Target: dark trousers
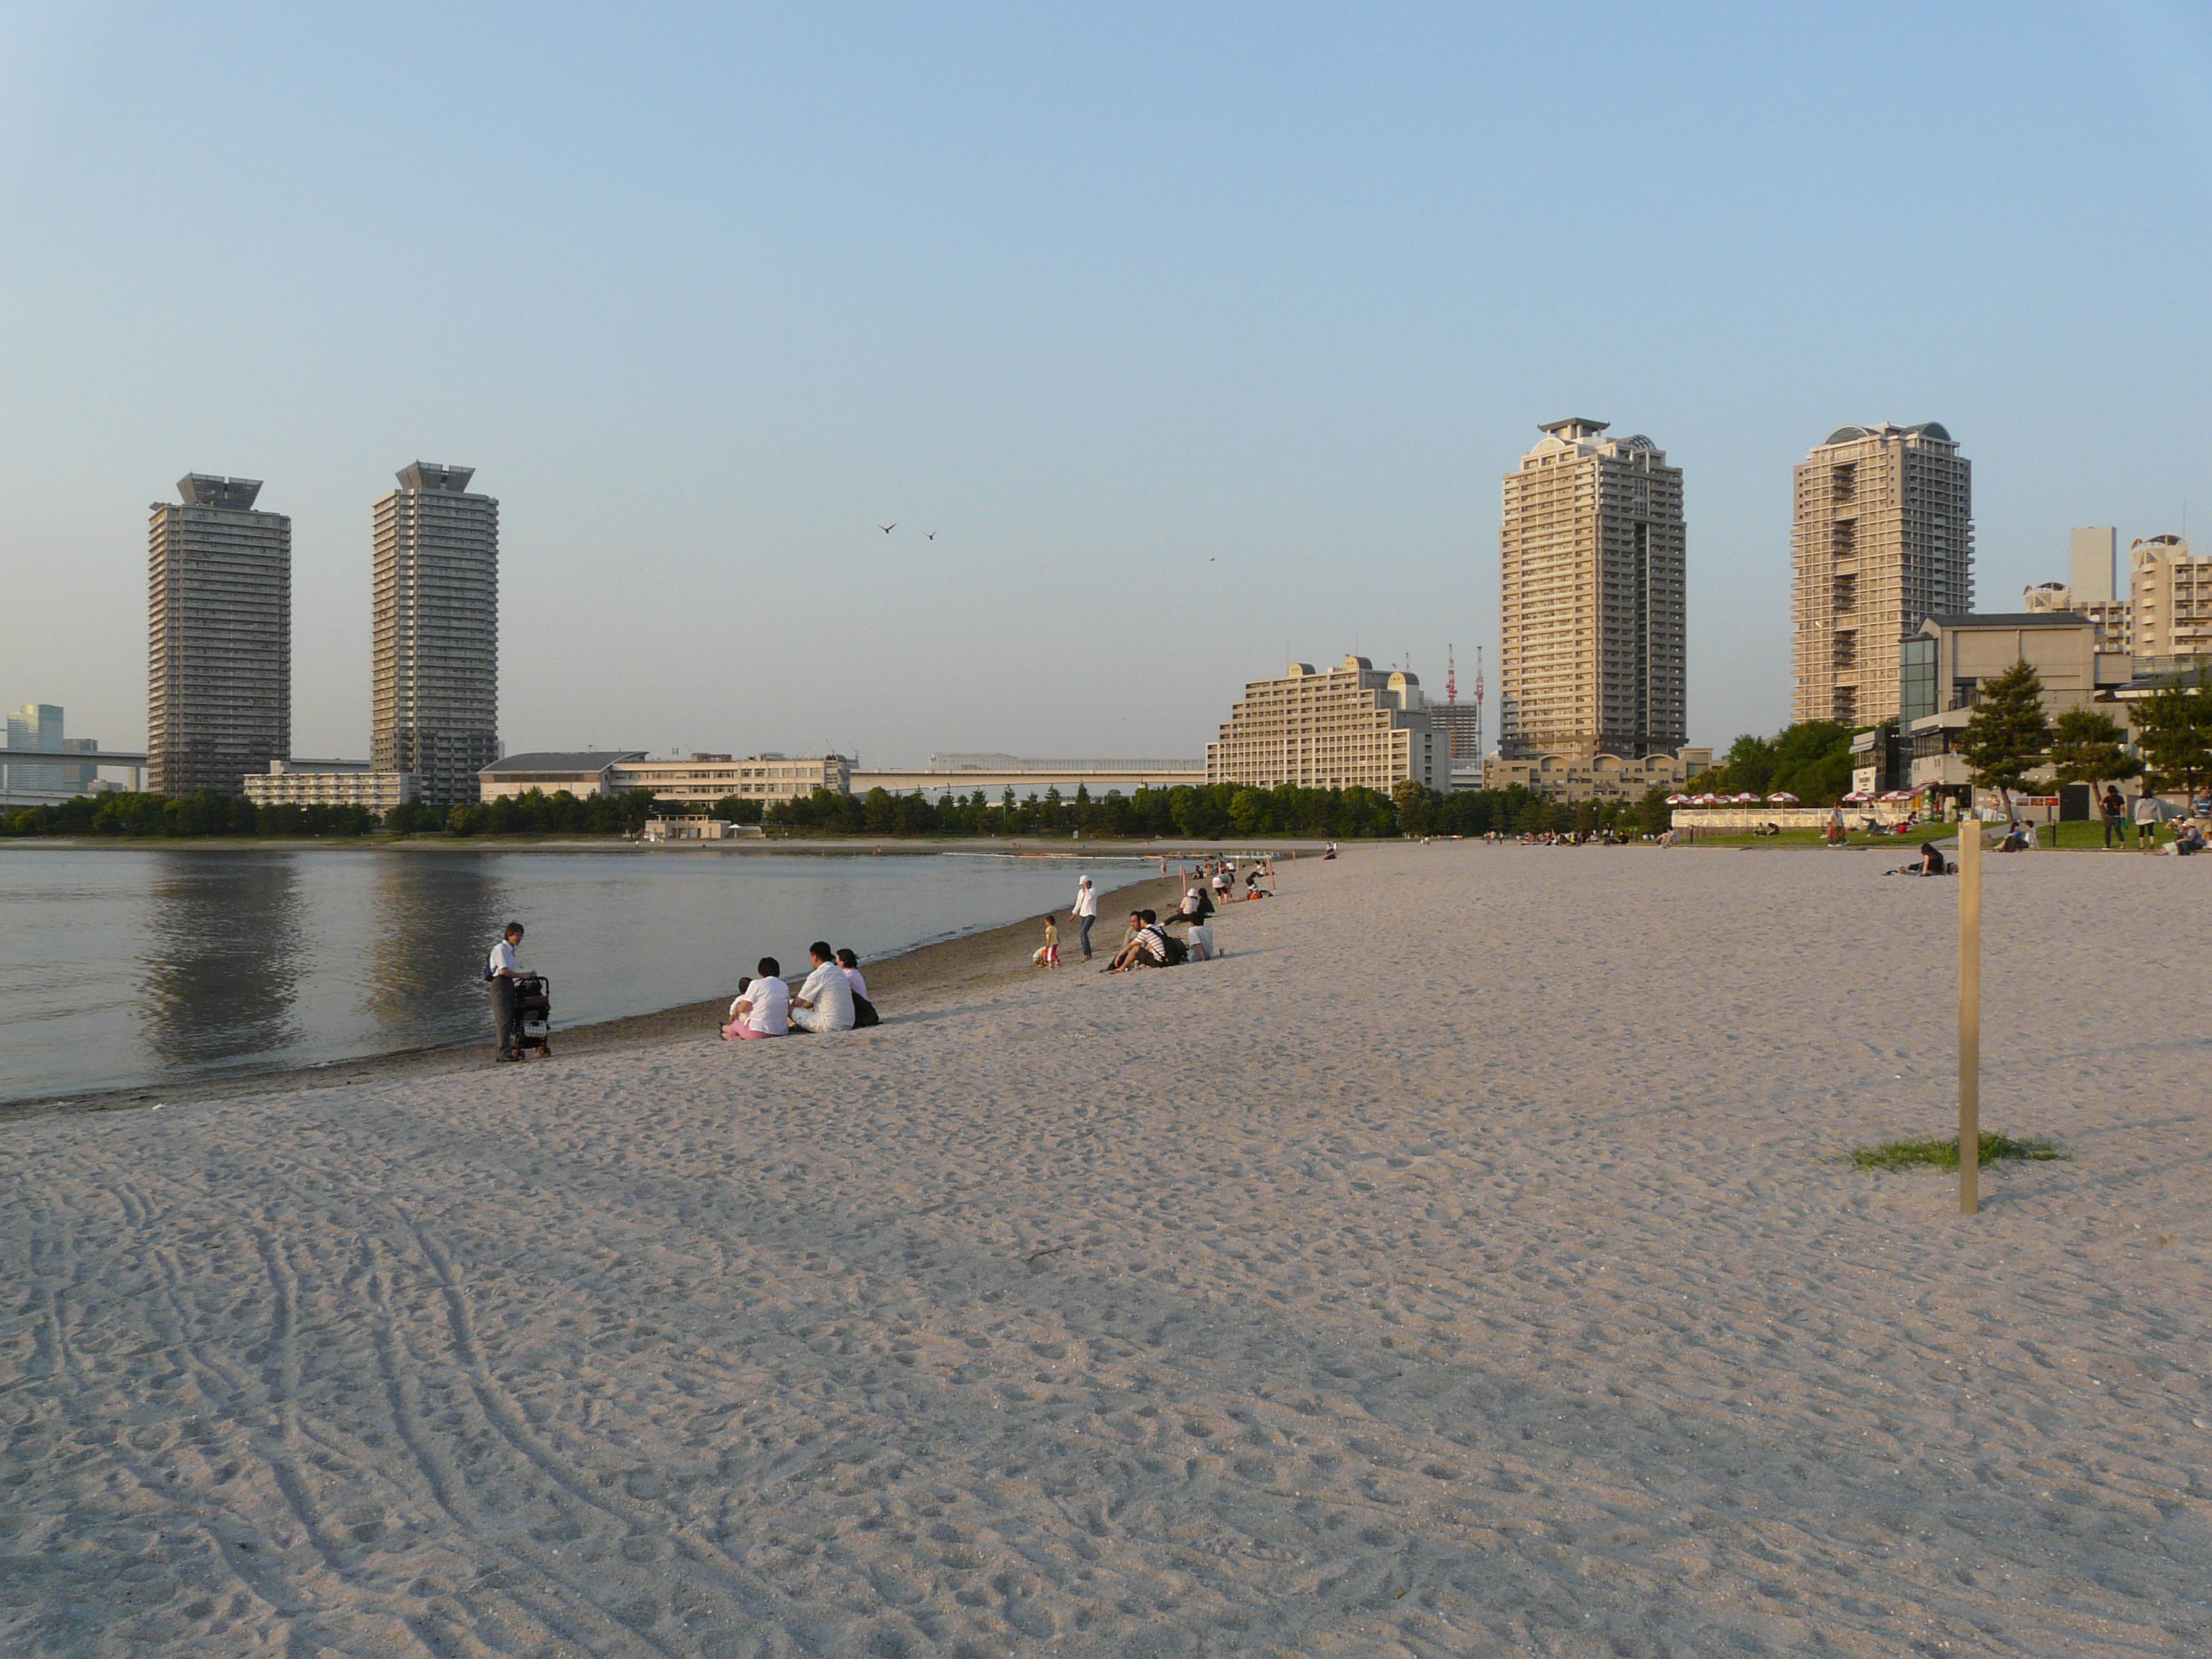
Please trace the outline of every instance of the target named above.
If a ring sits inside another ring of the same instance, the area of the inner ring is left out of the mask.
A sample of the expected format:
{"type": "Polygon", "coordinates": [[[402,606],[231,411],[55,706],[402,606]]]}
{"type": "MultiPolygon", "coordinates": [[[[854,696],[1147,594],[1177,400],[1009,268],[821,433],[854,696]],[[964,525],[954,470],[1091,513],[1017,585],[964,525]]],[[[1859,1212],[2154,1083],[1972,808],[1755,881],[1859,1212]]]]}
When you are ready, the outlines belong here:
{"type": "Polygon", "coordinates": [[[516,1018],[514,981],[506,977],[498,977],[491,981],[489,988],[493,1013],[498,1036],[499,1053],[505,1054],[517,1052],[518,1022],[516,1018]]]}
{"type": "Polygon", "coordinates": [[[2104,818],[2104,846],[2108,848],[2117,842],[2124,850],[2127,845],[2126,823],[2124,818],[2108,816],[2104,818]]]}
{"type": "Polygon", "coordinates": [[[1091,939],[1091,929],[1096,918],[1089,915],[1077,917],[1079,927],[1079,941],[1083,958],[1087,961],[1092,958],[1093,952],[1091,939]]]}

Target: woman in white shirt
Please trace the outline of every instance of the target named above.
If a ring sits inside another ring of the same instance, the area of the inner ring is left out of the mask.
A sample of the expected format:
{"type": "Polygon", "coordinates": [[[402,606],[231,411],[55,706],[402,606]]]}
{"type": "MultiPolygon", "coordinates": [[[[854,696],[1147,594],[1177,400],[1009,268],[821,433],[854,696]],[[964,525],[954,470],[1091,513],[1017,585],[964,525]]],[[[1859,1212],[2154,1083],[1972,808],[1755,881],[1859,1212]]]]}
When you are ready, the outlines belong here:
{"type": "Polygon", "coordinates": [[[757,977],[751,980],[731,1008],[731,1021],[721,1030],[724,1040],[749,1041],[789,1034],[790,990],[781,977],[780,963],[774,957],[763,957],[757,964],[757,977]]]}

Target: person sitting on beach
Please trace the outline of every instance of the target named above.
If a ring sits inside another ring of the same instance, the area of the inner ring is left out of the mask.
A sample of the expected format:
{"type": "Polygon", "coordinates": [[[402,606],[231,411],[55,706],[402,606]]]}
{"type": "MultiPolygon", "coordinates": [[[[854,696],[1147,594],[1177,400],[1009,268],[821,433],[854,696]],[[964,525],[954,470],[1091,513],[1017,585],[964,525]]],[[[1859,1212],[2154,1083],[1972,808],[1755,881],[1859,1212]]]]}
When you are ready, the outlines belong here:
{"type": "Polygon", "coordinates": [[[741,983],[739,994],[730,1008],[731,1019],[720,1033],[726,1041],[750,1041],[787,1035],[789,1028],[789,989],[780,976],[780,963],[773,957],[763,957],[757,964],[757,977],[741,983]]]}
{"type": "Polygon", "coordinates": [[[836,959],[845,975],[854,995],[865,999],[868,994],[866,984],[861,972],[856,953],[849,948],[840,948],[836,953],[836,959]]]}
{"type": "Polygon", "coordinates": [[[1170,966],[1186,958],[1187,951],[1182,941],[1171,938],[1158,922],[1156,913],[1148,909],[1135,913],[1132,920],[1137,924],[1134,934],[1106,971],[1112,974],[1139,968],[1170,966]]]}
{"type": "Polygon", "coordinates": [[[2201,829],[2194,819],[2181,822],[2167,850],[2173,856],[2191,856],[2204,850],[2207,842],[2201,829]]]}
{"type": "Polygon", "coordinates": [[[1949,873],[1948,866],[1938,848],[1932,843],[1923,843],[1919,848],[1920,862],[1882,872],[1886,874],[1902,874],[1911,876],[1941,876],[1949,873]]]}
{"type": "Polygon", "coordinates": [[[811,971],[796,995],[791,999],[790,1024],[796,1030],[816,1033],[850,1030],[855,1024],[855,1012],[850,983],[829,943],[818,940],[810,946],[811,971]]]}
{"type": "Polygon", "coordinates": [[[1213,960],[1218,954],[1215,947],[1210,922],[1201,920],[1191,925],[1184,941],[1189,962],[1213,960]]]}
{"type": "Polygon", "coordinates": [[[2030,836],[2027,827],[2021,821],[2014,820],[2009,823],[2007,833],[1996,850],[2001,853],[2014,853],[2030,849],[2030,836]]]}
{"type": "Polygon", "coordinates": [[[1057,968],[1060,964],[1055,915],[1048,914],[1042,918],[1044,927],[1044,942],[1033,954],[1032,965],[1042,968],[1057,968]]]}
{"type": "Polygon", "coordinates": [[[1173,921],[1181,921],[1195,925],[1203,923],[1216,908],[1205,884],[1194,882],[1187,884],[1173,921]]]}
{"type": "Polygon", "coordinates": [[[836,959],[852,989],[855,1030],[876,1026],[881,1024],[880,1016],[868,996],[866,984],[861,973],[856,953],[849,948],[841,947],[836,951],[836,959]]]}

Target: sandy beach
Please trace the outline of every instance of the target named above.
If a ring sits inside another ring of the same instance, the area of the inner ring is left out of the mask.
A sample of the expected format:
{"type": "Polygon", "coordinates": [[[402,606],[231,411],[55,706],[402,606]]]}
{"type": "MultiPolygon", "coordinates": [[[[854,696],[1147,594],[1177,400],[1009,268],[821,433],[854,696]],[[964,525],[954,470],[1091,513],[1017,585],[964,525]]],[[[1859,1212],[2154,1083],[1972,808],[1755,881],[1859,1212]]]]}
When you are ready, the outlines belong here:
{"type": "Polygon", "coordinates": [[[674,1025],[526,1066],[376,1070],[347,1088],[285,1087],[1,1125],[0,1650],[13,1655],[710,1656],[1285,1655],[2200,1655],[2212,1650],[2212,1382],[2207,1382],[2208,974],[2190,931],[2212,868],[2133,855],[1990,860],[1984,1124],[2060,1139],[2073,1159],[1985,1173],[1984,1213],[1960,1218],[1946,1176],[1856,1172],[1833,1161],[1850,1144],[1951,1126],[1955,884],[1881,878],[1878,854],[1528,848],[1387,846],[1283,868],[1280,897],[1221,917],[1225,961],[1113,979],[982,962],[884,996],[885,1025],[838,1038],[727,1046],[674,1025]]]}

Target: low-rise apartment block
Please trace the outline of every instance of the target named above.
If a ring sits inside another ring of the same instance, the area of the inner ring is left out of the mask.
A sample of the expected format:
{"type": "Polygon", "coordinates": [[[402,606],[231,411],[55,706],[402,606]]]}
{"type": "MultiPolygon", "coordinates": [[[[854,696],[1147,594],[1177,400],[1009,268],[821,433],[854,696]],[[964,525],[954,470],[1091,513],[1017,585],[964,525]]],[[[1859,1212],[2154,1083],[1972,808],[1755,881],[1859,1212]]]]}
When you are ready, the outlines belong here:
{"type": "Polygon", "coordinates": [[[1671,754],[1661,752],[1631,757],[1601,752],[1593,756],[1571,750],[1512,757],[1492,756],[1483,763],[1480,781],[1485,789],[1501,790],[1517,785],[1548,800],[1569,804],[1638,801],[1653,787],[1675,790],[1712,765],[1712,750],[1706,747],[1684,747],[1671,754]]]}
{"type": "Polygon", "coordinates": [[[299,759],[271,761],[268,773],[248,775],[243,781],[244,794],[258,806],[360,806],[379,815],[419,799],[417,779],[410,774],[373,770],[368,762],[299,759]]]}
{"type": "Polygon", "coordinates": [[[852,761],[841,755],[798,758],[770,752],[740,758],[721,754],[696,754],[685,759],[655,759],[641,751],[532,752],[507,757],[483,769],[478,775],[481,798],[486,801],[537,790],[549,796],[564,791],[580,798],[650,788],[655,799],[709,805],[730,796],[767,802],[806,797],[817,789],[848,793],[852,761]]]}
{"type": "Polygon", "coordinates": [[[1296,662],[1283,678],[1249,683],[1206,752],[1206,781],[1267,788],[1285,784],[1317,788],[1365,787],[1387,793],[1408,777],[1438,791],[1449,786],[1449,737],[1431,726],[1417,675],[1404,671],[1376,671],[1368,659],[1354,655],[1328,672],[1296,662]]]}
{"type": "Polygon", "coordinates": [[[2130,550],[2130,583],[2133,610],[2133,650],[2137,656],[2153,659],[2212,657],[2212,555],[2194,555],[2187,540],[2179,535],[2164,534],[2136,540],[2130,550]]]}

